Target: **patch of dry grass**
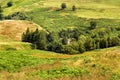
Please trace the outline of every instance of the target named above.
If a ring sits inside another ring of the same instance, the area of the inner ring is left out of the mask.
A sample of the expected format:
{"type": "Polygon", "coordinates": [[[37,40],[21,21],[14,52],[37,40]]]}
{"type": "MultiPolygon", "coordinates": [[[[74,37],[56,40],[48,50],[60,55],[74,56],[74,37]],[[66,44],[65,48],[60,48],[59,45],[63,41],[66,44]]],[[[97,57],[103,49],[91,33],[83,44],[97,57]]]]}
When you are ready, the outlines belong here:
{"type": "Polygon", "coordinates": [[[42,28],[38,25],[32,22],[28,21],[21,21],[17,20],[19,21],[15,20],[7,20],[3,21],[0,21],[0,35],[6,36],[6,38],[11,38],[12,40],[16,40],[21,41],[21,37],[23,32],[25,32],[28,27],[30,30],[35,30],[37,28],[41,30],[42,28]]]}

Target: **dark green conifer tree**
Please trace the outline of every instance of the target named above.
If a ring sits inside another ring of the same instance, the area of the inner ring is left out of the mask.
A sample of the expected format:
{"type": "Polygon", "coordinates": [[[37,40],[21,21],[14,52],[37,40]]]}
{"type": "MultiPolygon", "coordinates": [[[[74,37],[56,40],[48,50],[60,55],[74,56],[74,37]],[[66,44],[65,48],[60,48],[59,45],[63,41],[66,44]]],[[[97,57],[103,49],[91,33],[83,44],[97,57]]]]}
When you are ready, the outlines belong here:
{"type": "Polygon", "coordinates": [[[0,4],[0,20],[3,20],[4,18],[2,6],[0,4]]]}
{"type": "Polygon", "coordinates": [[[67,9],[66,3],[62,3],[61,5],[61,9],[64,10],[66,7],[67,9]]]}
{"type": "Polygon", "coordinates": [[[46,33],[45,31],[40,31],[40,36],[38,42],[37,40],[37,45],[38,49],[45,50],[46,50],[47,46],[47,42],[46,33]]]}
{"type": "Polygon", "coordinates": [[[72,11],[76,11],[76,6],[74,4],[72,7],[72,11]]]}

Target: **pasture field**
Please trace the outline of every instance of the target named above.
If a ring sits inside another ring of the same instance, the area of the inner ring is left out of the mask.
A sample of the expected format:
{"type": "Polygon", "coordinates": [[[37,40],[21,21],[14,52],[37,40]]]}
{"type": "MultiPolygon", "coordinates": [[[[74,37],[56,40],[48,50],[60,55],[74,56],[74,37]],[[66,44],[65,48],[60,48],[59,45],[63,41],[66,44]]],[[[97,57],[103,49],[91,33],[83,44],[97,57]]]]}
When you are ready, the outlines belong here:
{"type": "Polygon", "coordinates": [[[49,79],[55,80],[59,80],[63,79],[70,80],[89,80],[87,79],[94,80],[102,80],[100,79],[107,80],[119,80],[120,78],[120,56],[120,47],[112,47],[114,48],[110,48],[86,52],[84,54],[68,55],[55,53],[46,51],[34,50],[24,50],[18,51],[14,50],[4,51],[0,51],[0,79],[3,80],[17,80],[15,79],[24,80],[29,80],[27,79],[34,80],[51,80],[49,79]]]}
{"type": "Polygon", "coordinates": [[[90,24],[87,23],[91,20],[97,20],[99,28],[100,27],[106,27],[102,25],[110,26],[109,25],[111,26],[110,23],[108,24],[109,21],[114,23],[112,23],[113,26],[111,27],[117,27],[115,26],[119,25],[120,19],[120,4],[119,6],[120,1],[118,0],[84,0],[56,0],[28,0],[12,0],[13,2],[13,6],[7,8],[6,5],[9,0],[4,0],[0,3],[5,7],[4,10],[4,15],[13,14],[11,13],[18,12],[24,12],[33,18],[33,22],[37,23],[38,24],[45,29],[49,31],[53,31],[57,32],[62,29],[71,28],[80,27],[84,26],[85,27],[88,25],[90,24]],[[64,3],[62,2],[66,3],[67,7],[66,9],[61,11],[56,11],[61,8],[60,7],[61,3],[64,3]],[[76,11],[72,11],[72,6],[75,5],[77,9],[76,11]],[[87,24],[86,26],[83,25],[86,24],[87,24]],[[104,21],[104,25],[103,23],[104,21]]]}

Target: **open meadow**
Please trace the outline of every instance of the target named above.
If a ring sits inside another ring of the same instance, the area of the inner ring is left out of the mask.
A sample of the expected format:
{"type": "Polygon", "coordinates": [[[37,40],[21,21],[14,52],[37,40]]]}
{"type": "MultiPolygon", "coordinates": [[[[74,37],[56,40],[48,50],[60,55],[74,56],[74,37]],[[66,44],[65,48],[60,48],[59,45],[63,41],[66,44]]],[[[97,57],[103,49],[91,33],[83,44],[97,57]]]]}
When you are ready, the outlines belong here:
{"type": "Polygon", "coordinates": [[[29,80],[27,79],[34,80],[66,80],[89,80],[119,80],[120,78],[120,47],[115,47],[111,48],[86,52],[84,54],[70,55],[61,54],[45,51],[34,50],[30,50],[14,51],[15,50],[9,51],[0,51],[0,79],[3,80],[17,80],[15,79],[22,80],[29,80]]]}

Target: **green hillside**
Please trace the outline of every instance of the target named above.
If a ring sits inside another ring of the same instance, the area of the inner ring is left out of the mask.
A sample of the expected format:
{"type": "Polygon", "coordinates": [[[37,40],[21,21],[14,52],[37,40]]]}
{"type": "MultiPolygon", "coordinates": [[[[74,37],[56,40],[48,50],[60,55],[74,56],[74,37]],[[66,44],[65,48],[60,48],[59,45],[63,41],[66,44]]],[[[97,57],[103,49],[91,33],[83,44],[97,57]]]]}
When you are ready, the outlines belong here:
{"type": "Polygon", "coordinates": [[[25,51],[27,50],[17,51],[0,51],[0,79],[3,80],[17,80],[15,79],[24,80],[29,80],[27,79],[34,80],[66,80],[64,79],[69,80],[91,80],[119,80],[120,78],[120,47],[112,47],[114,48],[109,48],[100,50],[90,51],[92,52],[87,52],[83,54],[75,55],[71,55],[59,54],[46,51],[31,50],[25,51]]]}
{"type": "Polygon", "coordinates": [[[40,25],[44,28],[50,31],[58,31],[62,29],[69,28],[84,26],[84,24],[88,25],[89,20],[93,19],[97,19],[100,27],[106,27],[101,24],[104,22],[105,26],[106,25],[110,25],[110,23],[108,24],[108,23],[112,18],[113,26],[116,25],[116,26],[119,25],[120,20],[120,9],[119,0],[85,0],[86,1],[80,0],[70,0],[72,1],[66,0],[57,0],[59,1],[53,0],[19,0],[12,0],[13,4],[13,6],[7,8],[6,5],[9,0],[3,0],[1,3],[4,8],[4,13],[5,15],[12,14],[15,12],[24,12],[30,16],[32,17],[34,22],[40,25]],[[63,11],[55,11],[58,10],[60,7],[61,3],[63,3],[63,2],[67,4],[67,9],[66,9],[63,11]],[[74,5],[76,5],[77,9],[75,12],[71,11],[71,7],[74,5]],[[103,21],[104,20],[106,21],[101,22],[101,17],[103,21]],[[116,22],[115,24],[116,20],[118,20],[117,23],[116,22]],[[81,17],[83,18],[80,18],[81,17]],[[54,29],[55,28],[57,29],[54,29]]]}
{"type": "Polygon", "coordinates": [[[0,0],[0,80],[120,80],[120,0],[0,0]],[[62,3],[67,5],[65,9],[61,8],[62,3]],[[73,5],[76,8],[73,11],[73,5]]]}
{"type": "Polygon", "coordinates": [[[40,31],[41,30],[43,29],[38,25],[32,22],[28,21],[13,20],[3,20],[5,21],[0,21],[0,50],[18,50],[31,49],[30,45],[32,44],[28,43],[21,42],[21,36],[23,33],[24,32],[28,29],[26,28],[30,28],[30,30],[35,30],[37,27],[40,31]]]}

